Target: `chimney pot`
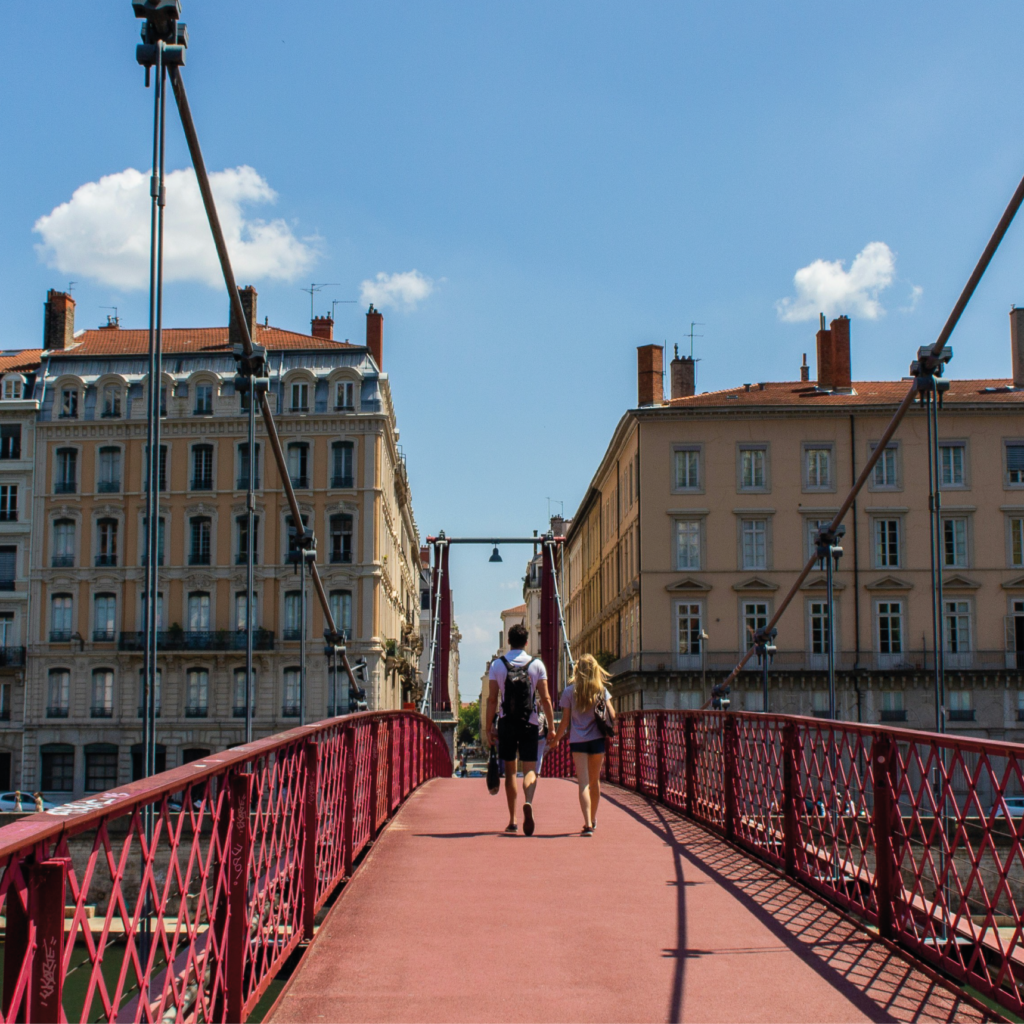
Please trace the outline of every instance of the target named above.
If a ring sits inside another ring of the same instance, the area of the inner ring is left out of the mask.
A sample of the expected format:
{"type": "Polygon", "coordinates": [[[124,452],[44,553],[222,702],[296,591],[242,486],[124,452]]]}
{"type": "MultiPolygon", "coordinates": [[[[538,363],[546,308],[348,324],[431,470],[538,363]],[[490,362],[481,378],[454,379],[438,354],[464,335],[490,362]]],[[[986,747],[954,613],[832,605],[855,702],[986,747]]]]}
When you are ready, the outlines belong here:
{"type": "Polygon", "coordinates": [[[800,368],[800,379],[803,383],[809,381],[809,367],[807,361],[807,354],[803,352],[803,362],[800,368]]]}
{"type": "Polygon", "coordinates": [[[311,330],[312,337],[333,340],[333,330],[334,322],[331,316],[326,315],[324,316],[316,316],[312,319],[311,330]]]}
{"type": "Polygon", "coordinates": [[[378,369],[382,371],[383,325],[383,316],[371,303],[366,315],[366,346],[378,369]]]}
{"type": "Polygon", "coordinates": [[[1010,313],[1011,341],[1011,354],[1013,385],[1017,387],[1024,387],[1024,308],[1012,307],[1010,313]]]}
{"type": "Polygon", "coordinates": [[[694,396],[695,392],[695,360],[690,356],[678,357],[678,350],[676,346],[676,355],[670,365],[670,394],[672,399],[694,396]]]}
{"type": "MultiPolygon", "coordinates": [[[[250,340],[256,344],[255,329],[257,323],[257,290],[251,285],[238,290],[250,340]]],[[[243,330],[236,320],[233,309],[229,313],[229,342],[231,346],[242,345],[243,341],[243,330]]]]}
{"type": "Polygon", "coordinates": [[[638,364],[638,407],[661,405],[664,399],[663,368],[663,348],[659,345],[638,346],[637,352],[638,364]]]}
{"type": "Polygon", "coordinates": [[[44,306],[44,350],[63,350],[72,347],[74,336],[75,301],[70,294],[51,289],[47,293],[47,300],[44,306]]]}

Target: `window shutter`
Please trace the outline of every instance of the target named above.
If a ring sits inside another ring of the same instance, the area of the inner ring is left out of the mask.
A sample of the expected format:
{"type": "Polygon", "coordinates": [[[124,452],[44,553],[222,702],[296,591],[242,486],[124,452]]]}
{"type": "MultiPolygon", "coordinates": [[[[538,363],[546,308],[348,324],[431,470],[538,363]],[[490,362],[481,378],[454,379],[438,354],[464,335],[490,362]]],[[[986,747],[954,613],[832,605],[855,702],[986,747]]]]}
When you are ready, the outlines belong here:
{"type": "Polygon", "coordinates": [[[1024,471],[1024,445],[1007,445],[1006,451],[1007,467],[1007,471],[1024,471]]]}

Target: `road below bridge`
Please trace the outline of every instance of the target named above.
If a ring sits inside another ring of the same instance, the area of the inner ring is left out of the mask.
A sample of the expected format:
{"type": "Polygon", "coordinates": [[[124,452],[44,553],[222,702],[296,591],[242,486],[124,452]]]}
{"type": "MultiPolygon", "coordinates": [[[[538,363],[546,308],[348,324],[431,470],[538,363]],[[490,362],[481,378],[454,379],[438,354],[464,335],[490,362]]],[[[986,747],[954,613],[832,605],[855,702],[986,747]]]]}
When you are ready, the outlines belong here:
{"type": "Polygon", "coordinates": [[[536,800],[538,831],[532,838],[505,835],[505,796],[490,797],[482,779],[431,781],[411,797],[379,840],[331,912],[275,1008],[272,1021],[838,1021],[982,1020],[986,1017],[949,985],[893,952],[798,886],[689,821],[631,791],[607,786],[595,837],[579,838],[580,818],[574,780],[541,780],[536,800]]]}

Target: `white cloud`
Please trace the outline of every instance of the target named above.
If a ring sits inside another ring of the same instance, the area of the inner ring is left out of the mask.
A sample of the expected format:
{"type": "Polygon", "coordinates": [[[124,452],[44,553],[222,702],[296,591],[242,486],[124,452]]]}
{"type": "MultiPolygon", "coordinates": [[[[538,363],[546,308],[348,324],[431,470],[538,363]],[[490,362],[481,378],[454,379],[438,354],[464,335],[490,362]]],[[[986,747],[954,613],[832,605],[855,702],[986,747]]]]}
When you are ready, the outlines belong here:
{"type": "MultiPolygon", "coordinates": [[[[47,265],[64,273],[85,276],[124,290],[146,288],[149,280],[150,217],[149,175],[131,168],[79,186],[69,200],[35,222],[34,229],[43,239],[35,248],[47,265]]],[[[299,240],[284,220],[247,218],[243,208],[250,204],[274,203],[276,194],[264,178],[247,165],[212,173],[210,180],[235,273],[240,284],[262,279],[292,280],[312,266],[318,253],[308,240],[299,240]]],[[[167,201],[165,212],[164,281],[197,281],[216,287],[224,284],[193,169],[171,171],[166,177],[167,201]]]]}
{"type": "Polygon", "coordinates": [[[434,291],[434,282],[414,269],[407,272],[400,272],[392,274],[378,273],[375,279],[364,280],[361,284],[361,300],[364,305],[370,303],[376,306],[400,306],[411,310],[422,300],[428,297],[434,291]]]}
{"type": "Polygon", "coordinates": [[[906,313],[910,313],[914,312],[923,294],[924,290],[922,286],[915,285],[911,285],[910,295],[908,301],[908,305],[900,308],[899,312],[906,313]]]}
{"type": "Polygon", "coordinates": [[[884,242],[870,242],[858,253],[848,270],[844,270],[844,261],[817,260],[798,270],[794,276],[796,296],[782,299],[775,303],[781,320],[792,322],[816,319],[818,314],[835,315],[845,314],[875,320],[886,313],[879,299],[879,294],[892,283],[895,275],[895,254],[884,242]]]}

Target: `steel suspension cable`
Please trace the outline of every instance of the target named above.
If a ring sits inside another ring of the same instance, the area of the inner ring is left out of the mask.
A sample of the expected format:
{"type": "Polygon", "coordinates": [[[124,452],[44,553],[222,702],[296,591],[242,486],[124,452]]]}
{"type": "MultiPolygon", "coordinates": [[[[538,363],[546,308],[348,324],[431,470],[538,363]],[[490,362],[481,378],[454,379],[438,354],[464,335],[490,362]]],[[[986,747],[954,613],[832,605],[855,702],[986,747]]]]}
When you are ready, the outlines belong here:
{"type": "Polygon", "coordinates": [[[569,668],[574,671],[575,665],[565,626],[562,603],[557,580],[558,575],[554,558],[555,540],[545,540],[544,544],[548,551],[551,564],[552,581],[562,640],[562,646],[569,663],[569,668]]]}
{"type": "Polygon", "coordinates": [[[437,568],[437,582],[435,596],[435,604],[432,608],[433,620],[431,624],[431,643],[428,662],[428,672],[424,694],[421,704],[421,713],[426,715],[432,693],[435,661],[437,646],[439,639],[439,624],[442,617],[440,613],[440,599],[443,576],[444,560],[439,558],[437,568]]]}
{"type": "MultiPolygon", "coordinates": [[[[931,359],[938,359],[1021,205],[1024,200],[1024,177],[1022,177],[975,267],[929,353],[931,359]]],[[[876,464],[919,392],[915,380],[897,408],[864,467],[829,526],[830,531],[836,530],[871,474],[876,464]]],[[[816,554],[811,556],[764,629],[769,630],[776,626],[818,560],[816,554]]],[[[724,682],[724,686],[732,683],[755,652],[755,647],[749,647],[724,682]]]]}

